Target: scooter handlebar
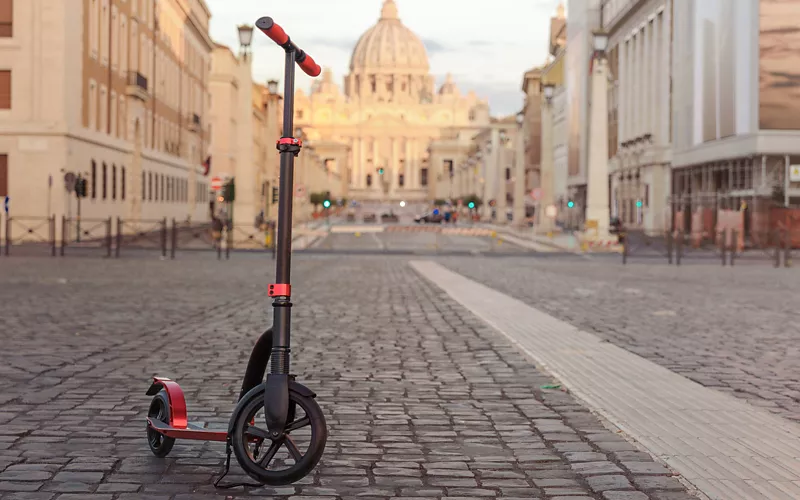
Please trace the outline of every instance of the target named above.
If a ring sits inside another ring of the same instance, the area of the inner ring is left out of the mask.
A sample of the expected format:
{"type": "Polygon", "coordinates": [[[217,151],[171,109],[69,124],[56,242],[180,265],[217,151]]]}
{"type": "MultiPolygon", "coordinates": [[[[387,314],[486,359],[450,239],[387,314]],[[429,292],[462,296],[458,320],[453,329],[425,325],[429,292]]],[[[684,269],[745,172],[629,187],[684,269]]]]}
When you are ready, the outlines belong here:
{"type": "Polygon", "coordinates": [[[256,26],[266,35],[277,44],[288,50],[294,49],[296,56],[296,61],[302,70],[311,77],[317,77],[321,73],[321,69],[311,56],[306,53],[294,44],[284,30],[270,17],[262,17],[256,22],[256,26]]]}

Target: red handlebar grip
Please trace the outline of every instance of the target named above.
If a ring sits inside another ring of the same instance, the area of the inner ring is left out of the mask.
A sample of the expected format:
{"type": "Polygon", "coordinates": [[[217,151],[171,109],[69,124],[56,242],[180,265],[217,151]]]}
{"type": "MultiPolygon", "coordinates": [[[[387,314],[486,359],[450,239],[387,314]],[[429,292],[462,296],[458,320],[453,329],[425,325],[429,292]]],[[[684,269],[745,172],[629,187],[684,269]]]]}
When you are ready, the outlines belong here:
{"type": "Polygon", "coordinates": [[[299,67],[308,75],[312,77],[316,77],[320,75],[321,71],[320,67],[314,60],[311,56],[306,53],[304,59],[298,62],[299,67]]]}
{"type": "Polygon", "coordinates": [[[256,26],[265,34],[277,44],[282,46],[288,42],[289,38],[285,31],[269,17],[263,17],[256,22],[256,26]]]}

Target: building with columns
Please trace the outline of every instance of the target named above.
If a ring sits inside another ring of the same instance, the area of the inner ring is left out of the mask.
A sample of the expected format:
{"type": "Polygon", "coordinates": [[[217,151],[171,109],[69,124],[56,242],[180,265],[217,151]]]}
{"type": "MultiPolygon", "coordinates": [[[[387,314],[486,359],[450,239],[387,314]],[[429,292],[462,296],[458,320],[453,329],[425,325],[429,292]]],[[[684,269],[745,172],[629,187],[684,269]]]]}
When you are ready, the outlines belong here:
{"type": "Polygon", "coordinates": [[[671,141],[671,90],[672,22],[673,0],[604,0],[602,8],[602,27],[609,35],[608,57],[610,74],[608,126],[611,197],[611,216],[619,218],[626,228],[660,232],[669,227],[670,218],[668,200],[670,193],[672,150],[671,141]]]}
{"type": "Polygon", "coordinates": [[[489,123],[489,109],[486,101],[478,98],[473,91],[464,96],[450,76],[437,90],[424,45],[417,35],[402,23],[394,0],[385,0],[377,23],[363,34],[354,48],[343,92],[334,82],[331,72],[326,70],[308,94],[299,89],[296,94],[295,125],[302,130],[303,137],[335,174],[340,175],[346,188],[346,198],[356,200],[428,201],[448,195],[458,161],[469,150],[469,140],[462,130],[476,132],[489,123]]]}
{"type": "MultiPolygon", "coordinates": [[[[283,113],[283,99],[279,92],[279,81],[270,81],[266,86],[253,82],[252,73],[253,56],[245,46],[236,54],[228,47],[217,44],[213,52],[209,84],[211,99],[210,117],[212,133],[210,149],[212,175],[221,177],[224,182],[233,180],[236,190],[236,196],[231,208],[216,200],[216,210],[230,210],[226,215],[233,218],[234,226],[259,227],[261,222],[275,221],[277,217],[277,200],[273,203],[272,190],[278,187],[280,158],[275,143],[282,136],[283,113]]],[[[294,177],[295,185],[293,215],[298,222],[310,218],[314,207],[310,203],[310,193],[329,191],[335,197],[342,196],[341,177],[325,165],[311,144],[305,144],[303,150],[295,160],[294,177]]]]}
{"type": "Polygon", "coordinates": [[[210,13],[203,0],[0,0],[0,12],[4,16],[0,38],[0,169],[0,196],[9,196],[11,216],[76,216],[77,206],[74,194],[65,189],[66,174],[80,175],[87,179],[88,194],[81,204],[83,219],[121,217],[130,220],[170,217],[198,220],[208,219],[208,188],[202,165],[209,143],[207,74],[212,46],[208,31],[210,13]]]}

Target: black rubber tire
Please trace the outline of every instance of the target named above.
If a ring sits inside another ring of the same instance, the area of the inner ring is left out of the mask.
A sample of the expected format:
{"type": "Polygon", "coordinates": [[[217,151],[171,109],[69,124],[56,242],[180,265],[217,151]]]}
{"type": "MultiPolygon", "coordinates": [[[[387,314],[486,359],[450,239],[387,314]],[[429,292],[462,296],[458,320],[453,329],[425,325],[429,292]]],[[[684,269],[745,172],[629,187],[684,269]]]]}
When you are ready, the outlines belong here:
{"type": "MultiPolygon", "coordinates": [[[[153,454],[158,457],[162,458],[167,456],[172,449],[175,443],[175,438],[168,437],[161,434],[152,429],[148,426],[147,430],[148,444],[153,454]]],[[[165,390],[162,389],[158,394],[156,394],[151,402],[148,412],[148,417],[161,421],[165,423],[169,424],[170,420],[170,410],[168,397],[165,390]]]]}
{"type": "Polygon", "coordinates": [[[311,429],[311,441],[308,450],[298,463],[283,471],[272,471],[264,469],[253,461],[247,451],[244,436],[245,425],[248,424],[248,416],[263,407],[265,384],[261,384],[244,396],[237,407],[236,413],[232,417],[233,425],[230,432],[234,454],[242,469],[251,477],[262,484],[272,486],[281,486],[291,484],[307,476],[316,467],[324,452],[327,440],[327,427],[322,410],[313,398],[304,396],[290,390],[289,394],[290,402],[290,413],[294,413],[292,406],[300,406],[309,418],[311,429]]]}

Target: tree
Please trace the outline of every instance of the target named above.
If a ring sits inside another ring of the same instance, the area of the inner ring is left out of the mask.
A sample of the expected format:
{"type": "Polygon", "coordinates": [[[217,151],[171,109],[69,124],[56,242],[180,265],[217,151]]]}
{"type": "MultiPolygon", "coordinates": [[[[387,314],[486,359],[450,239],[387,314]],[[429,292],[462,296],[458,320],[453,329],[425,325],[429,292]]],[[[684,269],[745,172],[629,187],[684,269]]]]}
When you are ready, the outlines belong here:
{"type": "Polygon", "coordinates": [[[446,200],[444,199],[435,199],[434,202],[434,206],[443,206],[446,204],[446,200]]]}
{"type": "Polygon", "coordinates": [[[310,194],[309,198],[310,202],[314,208],[315,212],[317,209],[317,207],[323,203],[326,197],[326,193],[315,192],[310,194]]]}

